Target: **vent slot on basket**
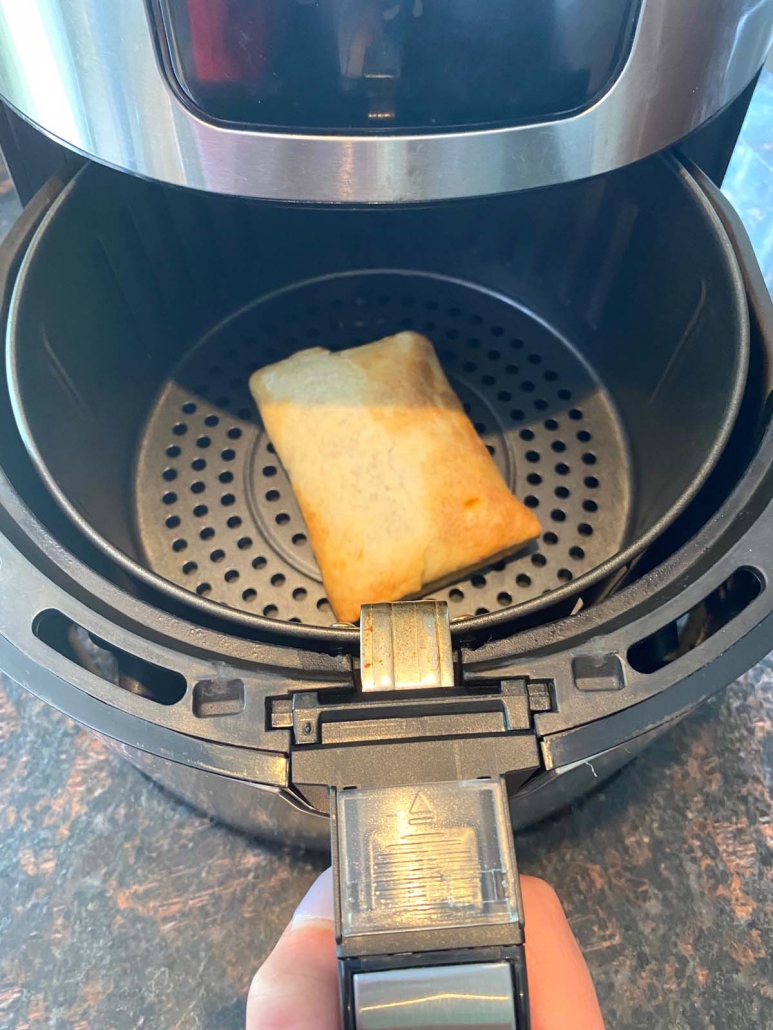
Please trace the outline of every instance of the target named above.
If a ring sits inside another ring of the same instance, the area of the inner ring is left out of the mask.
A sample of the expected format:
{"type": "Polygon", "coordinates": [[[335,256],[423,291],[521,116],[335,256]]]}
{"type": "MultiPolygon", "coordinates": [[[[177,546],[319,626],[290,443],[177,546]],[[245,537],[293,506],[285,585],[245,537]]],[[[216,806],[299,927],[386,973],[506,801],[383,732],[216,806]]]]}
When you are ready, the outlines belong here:
{"type": "Polygon", "coordinates": [[[103,680],[139,696],[163,705],[174,705],[182,699],[186,692],[186,680],[181,674],[155,665],[120,649],[98,638],[57,610],[48,610],[37,616],[32,630],[39,640],[68,660],[103,680]]]}
{"type": "Polygon", "coordinates": [[[678,618],[629,648],[627,657],[631,666],[640,673],[652,674],[699,647],[741,614],[764,589],[764,584],[761,574],[751,568],[742,568],[733,573],[718,587],[691,609],[678,618]]]}

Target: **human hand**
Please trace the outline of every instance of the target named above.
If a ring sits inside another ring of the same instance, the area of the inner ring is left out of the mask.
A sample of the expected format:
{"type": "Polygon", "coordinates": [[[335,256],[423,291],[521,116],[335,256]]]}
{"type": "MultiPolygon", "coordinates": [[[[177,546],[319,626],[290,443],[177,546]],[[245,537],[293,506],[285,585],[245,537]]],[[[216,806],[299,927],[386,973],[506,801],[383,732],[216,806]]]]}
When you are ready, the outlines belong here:
{"type": "MultiPolygon", "coordinates": [[[[289,926],[269,957],[253,978],[247,1005],[247,1030],[339,1030],[338,980],[333,921],[332,875],[328,869],[314,884],[298,908],[289,926]]],[[[554,890],[542,880],[524,875],[521,880],[526,926],[526,954],[532,1030],[605,1030],[590,974],[554,890]]]]}

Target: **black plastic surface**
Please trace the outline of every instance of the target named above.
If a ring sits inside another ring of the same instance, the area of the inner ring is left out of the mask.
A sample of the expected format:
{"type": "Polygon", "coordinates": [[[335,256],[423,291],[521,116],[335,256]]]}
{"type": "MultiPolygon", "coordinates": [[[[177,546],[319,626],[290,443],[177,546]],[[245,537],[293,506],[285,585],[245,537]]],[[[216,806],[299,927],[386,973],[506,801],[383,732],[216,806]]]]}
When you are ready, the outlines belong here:
{"type": "Polygon", "coordinates": [[[482,5],[463,0],[410,0],[406,3],[376,0],[159,0],[162,40],[168,43],[172,68],[183,90],[202,112],[219,120],[274,128],[339,130],[430,129],[543,120],[581,109],[608,88],[631,41],[639,0],[610,0],[588,3],[490,1],[482,5]]]}
{"type": "Polygon", "coordinates": [[[420,783],[453,781],[457,779],[474,779],[500,775],[506,776],[509,790],[513,792],[541,766],[537,740],[533,733],[514,733],[491,736],[475,736],[446,739],[430,739],[372,744],[354,744],[322,747],[294,748],[291,759],[291,780],[302,791],[305,785],[334,786],[340,790],[351,786],[364,787],[383,786],[387,774],[392,785],[411,785],[420,783]]]}

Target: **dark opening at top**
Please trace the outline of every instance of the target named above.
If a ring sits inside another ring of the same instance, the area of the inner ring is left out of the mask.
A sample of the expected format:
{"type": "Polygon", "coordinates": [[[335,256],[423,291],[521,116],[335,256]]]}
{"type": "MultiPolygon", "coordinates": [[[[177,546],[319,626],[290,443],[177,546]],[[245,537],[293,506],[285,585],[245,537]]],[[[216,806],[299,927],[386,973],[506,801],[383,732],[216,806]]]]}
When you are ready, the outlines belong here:
{"type": "Polygon", "coordinates": [[[630,46],[639,0],[265,0],[159,0],[163,26],[159,36],[169,48],[172,72],[194,105],[210,118],[254,127],[340,131],[399,131],[494,126],[546,120],[578,111],[600,96],[612,83],[630,46]]]}

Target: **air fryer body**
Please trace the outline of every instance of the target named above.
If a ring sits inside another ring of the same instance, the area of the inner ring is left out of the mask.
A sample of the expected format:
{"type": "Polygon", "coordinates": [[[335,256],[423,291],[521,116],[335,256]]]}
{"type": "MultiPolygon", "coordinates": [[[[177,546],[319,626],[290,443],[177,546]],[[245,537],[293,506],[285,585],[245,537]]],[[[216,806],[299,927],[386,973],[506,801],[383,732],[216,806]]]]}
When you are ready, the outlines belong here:
{"type": "Polygon", "coordinates": [[[78,0],[4,0],[0,5],[0,94],[17,111],[55,139],[103,163],[150,178],[203,190],[278,200],[349,203],[412,202],[503,193],[600,174],[642,158],[686,136],[735,98],[760,68],[773,37],[773,4],[768,0],[555,0],[526,4],[423,0],[394,4],[385,0],[122,0],[96,0],[85,9],[78,0]]]}
{"type": "Polygon", "coordinates": [[[541,4],[350,0],[92,0],[87,14],[77,0],[0,0],[0,140],[15,174],[41,187],[0,249],[0,305],[6,342],[0,410],[0,668],[96,733],[143,771],[199,808],[251,833],[313,847],[328,845],[327,788],[358,755],[373,768],[399,757],[417,777],[434,775],[448,756],[510,748],[511,814],[516,828],[542,818],[612,774],[692,708],[761,658],[773,644],[773,433],[769,425],[773,353],[771,304],[742,228],[714,185],[773,34],[773,0],[554,0],[541,4]],[[402,709],[380,725],[359,696],[358,633],[333,624],[298,512],[245,390],[247,370],[328,331],[345,347],[390,322],[430,334],[472,411],[490,451],[546,520],[546,534],[522,568],[496,567],[448,589],[457,672],[456,715],[489,729],[464,736],[429,705],[415,727],[402,709]],[[648,442],[667,454],[687,485],[653,464],[648,442]],[[712,407],[715,375],[724,376],[722,414],[712,407]],[[618,513],[612,534],[605,505],[618,513]]]}

